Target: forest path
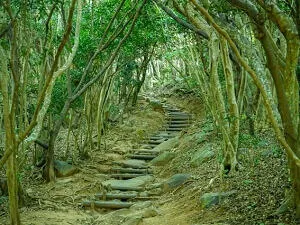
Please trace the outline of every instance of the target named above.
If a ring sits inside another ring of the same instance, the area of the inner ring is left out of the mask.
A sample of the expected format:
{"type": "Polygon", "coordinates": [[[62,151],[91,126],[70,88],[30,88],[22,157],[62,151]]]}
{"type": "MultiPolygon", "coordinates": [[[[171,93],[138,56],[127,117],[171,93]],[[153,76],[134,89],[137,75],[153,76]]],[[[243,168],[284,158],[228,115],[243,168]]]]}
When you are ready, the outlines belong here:
{"type": "MultiPolygon", "coordinates": [[[[163,107],[166,117],[166,121],[164,126],[159,130],[149,137],[144,139],[139,145],[138,148],[130,150],[126,155],[125,159],[112,162],[113,166],[109,171],[109,176],[113,179],[102,182],[103,190],[101,193],[96,193],[94,199],[96,200],[84,201],[81,205],[86,208],[128,209],[117,211],[107,218],[102,218],[101,224],[126,224],[130,225],[147,224],[175,224],[170,218],[166,218],[162,215],[162,211],[155,206],[152,201],[158,200],[163,192],[169,191],[177,188],[186,182],[190,178],[190,174],[177,174],[162,182],[158,174],[161,167],[166,164],[176,156],[170,152],[178,141],[178,136],[182,130],[189,127],[192,119],[191,115],[165,103],[163,107]],[[154,217],[160,217],[157,221],[149,219],[154,217]]],[[[184,224],[187,222],[183,215],[183,220],[176,219],[176,224],[184,224]]],[[[173,210],[167,210],[169,213],[173,210]]]]}
{"type": "MultiPolygon", "coordinates": [[[[167,225],[171,224],[190,225],[198,210],[183,199],[178,200],[176,195],[181,193],[183,182],[188,182],[189,175],[179,175],[171,177],[182,171],[178,168],[172,171],[165,167],[170,165],[174,155],[174,146],[179,144],[179,137],[188,130],[191,123],[191,115],[169,105],[154,101],[154,106],[145,99],[140,101],[137,109],[131,114],[125,115],[123,123],[109,129],[104,140],[104,147],[100,151],[96,149],[90,152],[91,159],[75,162],[81,171],[71,177],[57,178],[55,183],[43,183],[39,173],[34,173],[30,176],[34,178],[24,187],[31,199],[26,207],[21,208],[21,217],[23,225],[89,225],[94,224],[121,225],[149,225],[162,224],[167,225]],[[150,162],[157,156],[162,156],[162,159],[157,160],[157,167],[150,162]],[[164,111],[160,107],[164,104],[164,111]],[[111,208],[120,208],[117,211],[111,208]],[[119,185],[119,187],[114,186],[113,183],[119,185]]],[[[59,150],[64,148],[64,142],[67,130],[62,130],[57,147],[58,157],[64,153],[59,150]]],[[[0,224],[7,224],[7,216],[0,219],[0,224]]],[[[74,144],[69,147],[75,150],[74,144]]]]}
{"type": "MultiPolygon", "coordinates": [[[[219,154],[222,144],[212,122],[206,116],[201,102],[195,97],[169,95],[162,101],[178,107],[180,112],[169,107],[164,111],[156,107],[154,102],[140,99],[139,103],[130,114],[124,114],[123,122],[110,127],[105,135],[100,149],[96,148],[98,142],[96,137],[93,149],[89,151],[90,159],[80,160],[73,162],[81,171],[71,177],[58,178],[55,183],[44,184],[41,178],[31,178],[25,189],[32,199],[27,206],[21,209],[22,224],[27,225],[143,225],[198,225],[281,224],[299,225],[288,213],[279,217],[270,217],[274,211],[278,209],[285,194],[288,177],[288,171],[284,169],[285,159],[280,154],[279,147],[273,136],[266,132],[254,139],[242,132],[240,147],[240,163],[246,168],[239,171],[233,176],[228,176],[221,180],[219,154]],[[236,193],[227,197],[222,202],[214,201],[215,205],[205,208],[201,199],[208,194],[225,194],[236,193]],[[193,115],[192,121],[177,119],[183,111],[193,115]],[[164,156],[162,161],[156,160],[155,166],[152,158],[158,155],[164,156]]],[[[63,154],[67,130],[62,130],[56,149],[58,160],[63,154]]],[[[7,218],[0,216],[0,224],[7,224],[7,218]]],[[[76,153],[76,144],[69,147],[76,153]]],[[[75,132],[82,133],[84,129],[80,128],[75,132]]],[[[33,176],[41,175],[36,172],[33,176]]]]}

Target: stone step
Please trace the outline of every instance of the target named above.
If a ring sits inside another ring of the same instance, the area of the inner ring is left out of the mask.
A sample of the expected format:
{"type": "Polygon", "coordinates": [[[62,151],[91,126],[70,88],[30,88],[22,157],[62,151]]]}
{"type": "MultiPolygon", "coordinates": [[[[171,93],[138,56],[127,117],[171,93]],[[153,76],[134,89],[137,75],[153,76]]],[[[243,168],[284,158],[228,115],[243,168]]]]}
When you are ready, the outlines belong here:
{"type": "Polygon", "coordinates": [[[115,201],[84,201],[82,204],[83,207],[91,207],[102,208],[119,209],[126,208],[130,208],[134,203],[127,202],[115,201]]]}
{"type": "Polygon", "coordinates": [[[167,128],[166,131],[170,131],[175,132],[173,131],[178,132],[183,130],[183,128],[182,128],[167,128]]]}
{"type": "Polygon", "coordinates": [[[169,139],[169,138],[173,138],[175,136],[173,135],[165,135],[161,136],[159,135],[155,135],[151,137],[150,136],[150,140],[161,140],[163,138],[165,141],[169,139]]]}
{"type": "Polygon", "coordinates": [[[189,120],[184,121],[186,120],[172,120],[167,123],[168,124],[190,124],[189,121],[189,120]]]}
{"type": "Polygon", "coordinates": [[[109,193],[101,194],[103,193],[99,193],[95,194],[95,196],[97,199],[108,200],[106,199],[110,200],[115,199],[126,200],[136,198],[138,196],[137,193],[109,193]]]}
{"type": "Polygon", "coordinates": [[[168,115],[168,118],[174,119],[178,118],[189,119],[193,118],[191,116],[183,115],[168,115]]]}
{"type": "Polygon", "coordinates": [[[143,169],[127,168],[117,167],[113,167],[112,169],[111,167],[111,172],[120,173],[130,173],[143,174],[147,174],[152,173],[154,172],[149,169],[143,169]]]}
{"type": "Polygon", "coordinates": [[[182,111],[178,110],[174,109],[176,110],[172,109],[174,110],[166,110],[167,114],[173,113],[177,114],[175,113],[182,113],[182,111]]]}
{"type": "Polygon", "coordinates": [[[159,151],[153,150],[137,150],[136,149],[135,154],[149,154],[156,155],[160,153],[159,151]]]}
{"type": "Polygon", "coordinates": [[[116,174],[112,174],[108,175],[112,178],[121,179],[129,179],[138,177],[143,176],[146,174],[141,174],[135,173],[137,174],[133,173],[118,173],[116,174]]]}
{"type": "Polygon", "coordinates": [[[150,149],[151,149],[157,146],[159,144],[142,144],[141,148],[150,149]]]}
{"type": "Polygon", "coordinates": [[[143,169],[147,169],[149,167],[146,163],[146,162],[142,160],[130,159],[128,160],[124,160],[120,162],[118,161],[114,161],[113,164],[121,166],[125,168],[143,169]]]}
{"type": "Polygon", "coordinates": [[[149,139],[148,144],[156,144],[157,145],[162,143],[166,140],[162,139],[164,140],[158,139],[160,140],[150,140],[149,139]]]}
{"type": "MultiPolygon", "coordinates": [[[[168,130],[167,129],[163,130],[160,131],[164,131],[167,132],[173,135],[173,137],[175,137],[177,133],[177,131],[172,130],[168,130]]],[[[180,129],[180,131],[181,131],[181,130],[180,129]]]]}
{"type": "Polygon", "coordinates": [[[167,127],[172,128],[185,128],[190,126],[190,124],[185,124],[187,123],[183,124],[171,124],[167,127]]]}
{"type": "Polygon", "coordinates": [[[168,138],[169,137],[165,138],[167,137],[162,138],[161,136],[153,136],[148,139],[145,139],[145,141],[162,141],[162,142],[167,140],[168,138]]]}
{"type": "Polygon", "coordinates": [[[165,110],[169,112],[181,112],[181,110],[176,108],[165,107],[165,110]]]}
{"type": "Polygon", "coordinates": [[[137,159],[150,160],[154,159],[154,158],[158,156],[156,155],[142,154],[141,154],[131,154],[127,156],[132,159],[137,159]]]}
{"type": "Polygon", "coordinates": [[[191,122],[191,120],[189,119],[184,119],[186,118],[182,119],[179,118],[179,119],[170,120],[168,124],[190,124],[191,122]]]}
{"type": "Polygon", "coordinates": [[[184,120],[191,120],[191,117],[185,116],[169,116],[169,121],[173,121],[184,120]]]}
{"type": "Polygon", "coordinates": [[[102,184],[104,188],[105,186],[107,191],[113,190],[126,191],[143,191],[145,188],[146,184],[147,184],[154,181],[154,177],[151,175],[147,174],[147,175],[136,177],[131,179],[121,180],[112,179],[103,181],[102,184]]]}
{"type": "Polygon", "coordinates": [[[174,116],[186,116],[190,117],[191,115],[187,113],[183,112],[169,112],[166,114],[174,116]]]}
{"type": "Polygon", "coordinates": [[[144,190],[144,188],[142,187],[132,187],[116,186],[111,186],[110,189],[112,190],[127,191],[135,191],[140,192],[144,190]]]}

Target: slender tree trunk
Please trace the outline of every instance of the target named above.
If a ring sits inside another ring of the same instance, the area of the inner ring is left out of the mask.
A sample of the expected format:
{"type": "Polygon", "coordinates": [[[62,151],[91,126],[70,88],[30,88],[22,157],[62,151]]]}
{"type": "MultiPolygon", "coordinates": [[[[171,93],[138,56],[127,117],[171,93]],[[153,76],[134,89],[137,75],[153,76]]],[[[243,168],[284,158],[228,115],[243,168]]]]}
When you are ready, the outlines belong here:
{"type": "Polygon", "coordinates": [[[56,120],[55,124],[51,131],[50,130],[50,135],[47,152],[46,153],[46,164],[44,174],[45,179],[49,182],[55,181],[54,161],[54,154],[55,142],[58,135],[63,122],[67,114],[71,104],[70,100],[68,99],[66,102],[58,120],[56,120]]]}
{"type": "Polygon", "coordinates": [[[66,151],[64,156],[65,160],[69,157],[70,140],[70,135],[72,127],[73,121],[73,113],[71,110],[70,114],[70,118],[68,126],[67,138],[66,143],[67,141],[66,151]]]}
{"type": "Polygon", "coordinates": [[[232,66],[229,57],[229,52],[227,44],[227,41],[223,38],[221,38],[221,47],[223,67],[226,81],[226,87],[229,106],[229,112],[228,114],[230,118],[229,125],[230,123],[229,133],[229,137],[232,147],[233,148],[229,148],[224,159],[228,161],[224,161],[224,166],[229,165],[231,169],[235,170],[237,165],[237,156],[236,158],[237,153],[239,134],[239,111],[235,94],[234,79],[232,66]]]}
{"type": "Polygon", "coordinates": [[[142,76],[141,80],[139,81],[137,86],[136,87],[133,95],[132,106],[136,106],[138,98],[138,94],[139,94],[142,87],[145,81],[147,69],[147,65],[145,69],[143,69],[142,76]]]}
{"type": "MultiPolygon", "coordinates": [[[[8,157],[6,164],[7,166],[6,170],[8,186],[9,199],[9,203],[10,225],[20,225],[20,217],[18,209],[19,205],[18,200],[18,187],[16,161],[16,156],[18,148],[16,142],[15,129],[15,107],[17,103],[16,101],[18,100],[15,95],[10,99],[8,88],[8,83],[9,75],[7,66],[8,64],[6,60],[5,52],[0,45],[0,89],[2,96],[3,111],[3,115],[5,131],[5,152],[10,151],[12,152],[8,157]]],[[[16,56],[12,50],[12,57],[16,56]]],[[[17,85],[16,83],[14,87],[16,92],[17,85]]],[[[11,69],[14,70],[15,66],[11,69]]]]}

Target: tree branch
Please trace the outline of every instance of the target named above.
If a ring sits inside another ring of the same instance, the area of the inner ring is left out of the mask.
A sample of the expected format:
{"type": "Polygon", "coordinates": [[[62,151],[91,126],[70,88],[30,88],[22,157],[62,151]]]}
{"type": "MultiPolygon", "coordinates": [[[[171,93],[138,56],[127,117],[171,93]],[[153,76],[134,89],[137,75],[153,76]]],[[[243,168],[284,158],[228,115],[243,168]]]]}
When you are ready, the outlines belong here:
{"type": "Polygon", "coordinates": [[[200,6],[196,1],[197,0],[190,0],[195,6],[200,13],[210,22],[217,32],[221,35],[226,39],[233,50],[237,57],[237,59],[240,63],[249,74],[251,77],[254,83],[260,91],[262,95],[264,102],[264,104],[268,113],[271,123],[278,139],[283,146],[289,156],[290,157],[294,160],[295,164],[300,167],[300,160],[293,150],[291,148],[285,139],[283,134],[280,129],[279,125],[276,119],[269,99],[263,84],[260,80],[255,72],[247,63],[242,57],[239,52],[235,44],[232,40],[228,33],[218,25],[207,11],[207,10],[200,6]]]}
{"type": "Polygon", "coordinates": [[[192,25],[188,23],[180,18],[170,9],[166,6],[162,4],[159,0],[153,0],[156,4],[172,18],[178,23],[184,27],[192,31],[193,31],[200,36],[206,39],[208,39],[208,37],[207,33],[203,31],[198,29],[192,25]]]}

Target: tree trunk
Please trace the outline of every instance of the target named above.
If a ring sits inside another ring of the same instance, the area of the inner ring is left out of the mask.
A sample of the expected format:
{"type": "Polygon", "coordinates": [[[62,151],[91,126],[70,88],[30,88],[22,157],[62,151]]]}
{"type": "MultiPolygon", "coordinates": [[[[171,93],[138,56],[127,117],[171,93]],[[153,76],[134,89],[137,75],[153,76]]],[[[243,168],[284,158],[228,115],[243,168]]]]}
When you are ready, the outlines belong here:
{"type": "Polygon", "coordinates": [[[138,85],[137,85],[133,94],[132,106],[136,106],[138,98],[138,95],[145,81],[146,75],[146,73],[147,65],[142,74],[142,78],[138,83],[138,85]]]}
{"type": "MultiPolygon", "coordinates": [[[[14,149],[13,152],[8,159],[7,164],[7,172],[6,172],[8,179],[7,178],[8,183],[9,203],[10,223],[12,225],[17,225],[21,224],[20,221],[20,217],[18,209],[19,205],[18,198],[18,184],[16,170],[16,157],[15,152],[16,154],[16,149],[14,149]]],[[[12,140],[8,140],[9,143],[12,140]]],[[[14,146],[9,146],[12,147],[14,146]]]]}
{"type": "Polygon", "coordinates": [[[55,123],[54,127],[53,128],[50,132],[50,136],[49,140],[48,149],[46,153],[46,164],[44,174],[44,178],[49,182],[55,181],[54,162],[54,158],[55,142],[58,135],[63,122],[67,114],[71,104],[70,100],[68,99],[65,104],[63,110],[62,110],[59,118],[55,123]]]}
{"type": "Polygon", "coordinates": [[[231,145],[231,147],[227,150],[226,154],[229,156],[225,157],[224,158],[224,159],[228,158],[229,161],[223,163],[225,168],[227,166],[231,169],[235,170],[237,165],[237,156],[236,158],[237,153],[239,134],[239,111],[235,94],[234,79],[232,66],[229,57],[229,52],[227,44],[227,41],[223,38],[221,38],[221,47],[223,67],[225,76],[226,84],[226,89],[228,101],[229,106],[228,113],[230,119],[229,124],[229,132],[228,132],[231,145]]]}
{"type": "MultiPolygon", "coordinates": [[[[2,95],[3,115],[5,131],[5,152],[13,152],[8,156],[6,164],[7,166],[6,170],[8,187],[9,199],[9,203],[10,225],[20,225],[20,217],[18,209],[18,190],[16,154],[18,149],[18,145],[16,144],[15,127],[15,111],[17,103],[16,97],[13,97],[10,105],[10,100],[8,88],[9,87],[8,82],[9,75],[8,72],[7,63],[5,55],[5,51],[0,47],[0,90],[2,95]]],[[[15,84],[15,92],[17,84],[15,84]]]]}
{"type": "Polygon", "coordinates": [[[300,167],[296,165],[296,164],[293,159],[292,161],[290,158],[290,172],[293,182],[294,199],[294,203],[296,208],[296,217],[299,218],[300,218],[300,167]]]}

